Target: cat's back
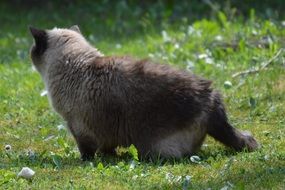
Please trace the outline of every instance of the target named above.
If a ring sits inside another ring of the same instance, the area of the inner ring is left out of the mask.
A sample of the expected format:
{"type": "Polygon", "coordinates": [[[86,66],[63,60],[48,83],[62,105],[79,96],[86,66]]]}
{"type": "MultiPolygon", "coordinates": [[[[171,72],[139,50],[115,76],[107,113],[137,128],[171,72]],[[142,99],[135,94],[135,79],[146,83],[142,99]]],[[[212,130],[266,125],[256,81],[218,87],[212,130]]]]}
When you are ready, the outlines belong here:
{"type": "Polygon", "coordinates": [[[105,76],[107,76],[102,82],[104,94],[101,99],[103,101],[108,102],[109,108],[105,108],[110,112],[124,112],[127,118],[134,118],[146,122],[144,117],[149,116],[154,118],[149,122],[156,122],[162,125],[168,123],[186,123],[192,120],[192,121],[204,110],[209,109],[210,99],[210,94],[212,93],[211,82],[195,75],[191,74],[190,72],[178,69],[166,64],[155,63],[149,60],[138,60],[131,57],[123,56],[125,57],[104,57],[95,59],[92,64],[92,70],[102,70],[105,76]]]}
{"type": "Polygon", "coordinates": [[[209,95],[212,91],[211,86],[211,81],[205,79],[197,76],[187,71],[165,64],[156,63],[147,59],[139,60],[129,56],[117,57],[109,56],[111,57],[98,57],[88,65],[87,72],[92,72],[93,76],[90,78],[101,80],[100,82],[107,88],[104,89],[110,91],[117,95],[127,96],[130,100],[134,99],[139,100],[143,94],[145,98],[150,98],[154,101],[157,101],[153,98],[162,99],[166,98],[165,101],[171,101],[173,100],[179,102],[186,100],[187,105],[187,100],[195,101],[204,99],[209,97],[209,95]]]}
{"type": "MultiPolygon", "coordinates": [[[[192,90],[200,91],[209,90],[212,82],[201,77],[196,76],[188,71],[171,66],[167,64],[163,64],[157,63],[148,59],[136,59],[130,56],[109,56],[105,57],[98,57],[96,58],[88,64],[88,70],[96,72],[99,70],[103,71],[107,74],[113,75],[115,77],[120,77],[130,81],[131,82],[144,82],[139,84],[150,83],[154,85],[158,85],[158,82],[161,86],[165,85],[169,88],[192,88],[192,90]]],[[[96,73],[93,74],[96,75],[96,73]]]]}

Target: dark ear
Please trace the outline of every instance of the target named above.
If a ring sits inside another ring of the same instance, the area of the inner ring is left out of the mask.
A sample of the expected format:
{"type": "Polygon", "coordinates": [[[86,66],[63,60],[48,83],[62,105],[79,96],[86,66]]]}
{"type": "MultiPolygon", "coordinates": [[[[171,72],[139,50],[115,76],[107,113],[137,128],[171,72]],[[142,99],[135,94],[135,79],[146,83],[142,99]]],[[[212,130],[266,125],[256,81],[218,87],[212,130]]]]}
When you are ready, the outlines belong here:
{"type": "Polygon", "coordinates": [[[79,25],[74,25],[69,28],[69,29],[79,33],[80,35],[81,33],[81,32],[78,26],[79,25]]]}
{"type": "Polygon", "coordinates": [[[29,28],[31,33],[34,38],[35,44],[34,53],[38,54],[36,55],[41,55],[47,48],[47,32],[45,30],[37,29],[33,27],[30,26],[29,28]]]}

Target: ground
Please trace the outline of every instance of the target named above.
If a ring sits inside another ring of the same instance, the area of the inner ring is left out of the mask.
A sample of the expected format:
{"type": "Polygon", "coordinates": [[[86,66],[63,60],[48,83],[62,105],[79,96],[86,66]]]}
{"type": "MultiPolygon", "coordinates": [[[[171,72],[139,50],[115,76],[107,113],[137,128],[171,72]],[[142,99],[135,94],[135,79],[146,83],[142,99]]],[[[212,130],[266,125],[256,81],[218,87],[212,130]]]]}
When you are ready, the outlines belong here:
{"type": "Polygon", "coordinates": [[[0,10],[0,168],[0,189],[175,189],[285,189],[285,142],[284,138],[285,128],[285,49],[285,20],[278,8],[282,10],[282,0],[267,6],[266,11],[255,9],[255,3],[251,9],[239,8],[234,5],[223,4],[219,6],[210,1],[196,2],[191,9],[194,13],[188,13],[186,7],[187,1],[182,1],[180,6],[171,4],[153,3],[132,4],[127,1],[120,1],[113,5],[108,1],[96,4],[88,1],[84,4],[77,1],[73,4],[54,4],[46,2],[42,5],[33,4],[31,0],[18,6],[9,4],[1,3],[0,10]],[[194,161],[187,157],[177,160],[136,161],[134,150],[129,150],[130,156],[107,157],[98,155],[92,162],[81,162],[74,140],[65,128],[65,123],[50,107],[46,96],[41,96],[44,86],[37,72],[32,69],[29,51],[32,41],[28,31],[28,25],[45,28],[60,27],[68,27],[74,24],[78,24],[86,38],[106,55],[130,55],[140,58],[149,58],[162,63],[185,69],[209,79],[213,80],[213,86],[223,94],[231,123],[237,128],[250,131],[262,145],[258,151],[250,153],[246,152],[236,153],[208,137],[201,150],[197,154],[201,161],[194,161]],[[17,174],[23,167],[29,167],[36,172],[32,180],[18,178],[17,174]],[[267,67],[255,73],[232,77],[236,73],[260,68],[268,63],[267,67]],[[5,150],[5,145],[10,145],[12,150],[5,150]]]}

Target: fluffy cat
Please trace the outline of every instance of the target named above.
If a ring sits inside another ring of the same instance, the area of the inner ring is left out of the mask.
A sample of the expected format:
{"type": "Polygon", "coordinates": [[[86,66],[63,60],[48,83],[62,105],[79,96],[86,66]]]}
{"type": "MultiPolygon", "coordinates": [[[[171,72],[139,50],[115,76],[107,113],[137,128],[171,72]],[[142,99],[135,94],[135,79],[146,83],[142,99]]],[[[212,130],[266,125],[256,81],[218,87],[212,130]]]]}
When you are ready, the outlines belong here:
{"type": "Polygon", "coordinates": [[[51,30],[43,30],[29,27],[35,42],[31,49],[32,62],[41,76],[48,91],[48,97],[52,106],[66,121],[68,127],[76,141],[83,160],[92,159],[97,151],[105,153],[112,153],[117,146],[126,146],[135,145],[141,158],[158,155],[168,158],[178,158],[192,154],[198,150],[207,134],[213,137],[225,145],[239,151],[245,149],[252,151],[258,148],[258,143],[249,133],[241,132],[229,124],[221,98],[220,94],[210,87],[211,82],[186,71],[177,69],[165,64],[155,64],[148,60],[139,60],[129,57],[104,56],[100,51],[90,45],[83,36],[76,25],[68,29],[55,28],[51,30]]]}

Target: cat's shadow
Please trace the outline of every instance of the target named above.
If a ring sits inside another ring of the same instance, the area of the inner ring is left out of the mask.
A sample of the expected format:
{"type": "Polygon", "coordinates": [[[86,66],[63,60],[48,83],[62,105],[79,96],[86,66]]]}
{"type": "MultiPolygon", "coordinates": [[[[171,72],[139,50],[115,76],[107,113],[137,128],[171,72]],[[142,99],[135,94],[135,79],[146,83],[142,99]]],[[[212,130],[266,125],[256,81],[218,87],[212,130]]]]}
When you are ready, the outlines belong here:
{"type": "Polygon", "coordinates": [[[53,167],[59,169],[64,169],[78,167],[97,167],[100,162],[104,167],[121,166],[129,166],[133,163],[146,166],[163,166],[179,164],[197,164],[197,162],[203,164],[207,164],[207,160],[210,158],[214,160],[223,157],[231,157],[238,154],[238,153],[232,150],[228,149],[221,150],[220,148],[216,150],[202,150],[197,153],[198,159],[193,162],[190,155],[189,156],[185,156],[179,159],[158,157],[156,158],[146,158],[135,161],[131,156],[127,155],[122,156],[114,155],[97,154],[92,160],[85,161],[81,160],[78,154],[70,156],[56,157],[44,155],[41,156],[36,154],[35,158],[26,155],[22,155],[14,157],[10,157],[7,161],[3,166],[10,167],[17,165],[17,163],[24,163],[28,166],[38,166],[42,168],[48,168],[53,167]]]}
{"type": "MultiPolygon", "coordinates": [[[[237,155],[238,153],[230,149],[224,149],[226,150],[208,151],[200,151],[194,156],[198,156],[199,161],[198,159],[193,162],[194,161],[190,159],[192,157],[189,155],[178,159],[176,158],[165,158],[161,157],[153,158],[148,157],[148,158],[141,159],[137,162],[141,165],[158,166],[164,166],[178,164],[197,164],[197,162],[199,162],[203,164],[205,160],[210,159],[208,158],[216,159],[219,157],[231,157],[237,155]]],[[[94,157],[94,159],[85,161],[82,160],[78,157],[67,157],[63,161],[63,165],[69,167],[69,166],[73,167],[80,166],[89,166],[91,165],[95,167],[100,163],[102,163],[104,167],[105,166],[111,166],[126,165],[130,164],[135,161],[129,156],[125,156],[109,155],[99,154],[94,157]]]]}

